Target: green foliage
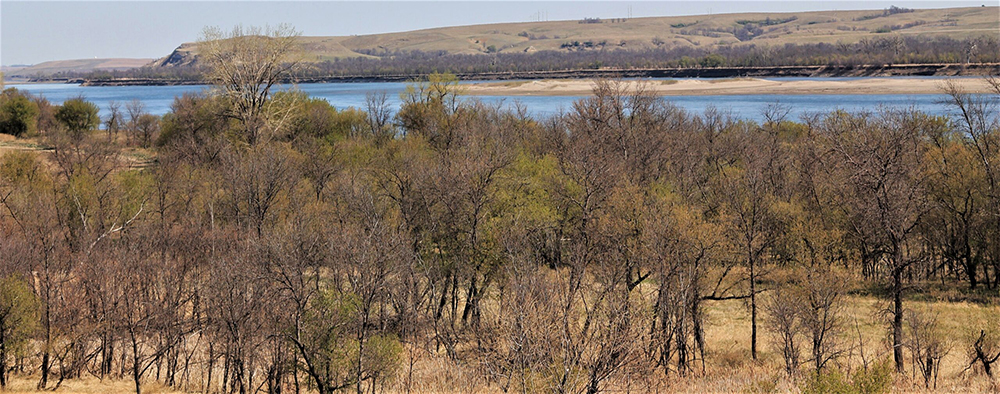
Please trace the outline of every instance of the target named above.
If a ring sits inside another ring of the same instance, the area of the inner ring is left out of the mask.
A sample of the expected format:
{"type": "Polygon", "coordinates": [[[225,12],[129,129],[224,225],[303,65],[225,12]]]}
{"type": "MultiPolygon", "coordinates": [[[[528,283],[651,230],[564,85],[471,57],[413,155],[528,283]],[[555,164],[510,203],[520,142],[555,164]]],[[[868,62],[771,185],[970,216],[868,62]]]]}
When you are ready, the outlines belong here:
{"type": "Polygon", "coordinates": [[[832,369],[818,374],[813,374],[806,380],[804,385],[801,389],[803,394],[841,394],[858,393],[845,376],[838,369],[832,369]]]}
{"type": "Polygon", "coordinates": [[[338,110],[326,100],[321,98],[311,98],[303,92],[293,92],[286,91],[276,93],[273,97],[273,101],[285,101],[299,103],[292,111],[289,129],[289,139],[305,136],[317,138],[330,143],[352,137],[370,135],[370,128],[367,121],[367,113],[353,107],[342,110],[338,110]]]}
{"type": "Polygon", "coordinates": [[[224,111],[223,100],[217,97],[209,96],[203,93],[186,93],[182,96],[175,98],[170,112],[163,116],[160,122],[160,133],[156,140],[155,145],[168,152],[173,152],[189,159],[199,162],[211,161],[218,158],[224,136],[228,130],[232,129],[235,122],[220,115],[224,111]]]}
{"type": "Polygon", "coordinates": [[[65,103],[56,111],[55,116],[56,120],[66,127],[70,134],[76,138],[80,137],[85,133],[96,129],[100,123],[100,119],[98,115],[99,109],[96,105],[80,97],[63,102],[65,103]]]}
{"type": "Polygon", "coordinates": [[[872,368],[858,370],[852,377],[852,383],[857,393],[864,394],[875,394],[888,393],[892,387],[894,376],[892,361],[887,358],[875,364],[872,368]]]}
{"type": "Polygon", "coordinates": [[[376,333],[363,339],[363,357],[359,357],[362,345],[357,334],[360,322],[356,320],[362,306],[360,297],[350,293],[342,293],[332,290],[321,291],[309,306],[303,319],[301,339],[297,343],[303,351],[306,365],[302,366],[314,379],[314,383],[325,387],[324,393],[361,384],[358,380],[376,380],[383,382],[390,380],[395,374],[401,362],[402,344],[394,335],[386,333],[376,333]]]}
{"type": "Polygon", "coordinates": [[[5,354],[0,354],[0,357],[24,352],[31,336],[36,328],[38,319],[39,303],[32,290],[26,282],[17,276],[8,276],[0,279],[0,344],[5,354]]]}
{"type": "Polygon", "coordinates": [[[460,92],[457,76],[450,74],[435,74],[428,75],[427,81],[410,84],[401,95],[403,102],[396,116],[399,122],[407,132],[412,132],[425,137],[433,145],[440,148],[449,144],[451,140],[451,119],[457,109],[458,101],[457,97],[460,92]]]}
{"type": "Polygon", "coordinates": [[[26,151],[12,151],[0,156],[0,182],[27,188],[36,188],[39,190],[50,185],[51,180],[47,171],[44,167],[39,158],[37,153],[26,151]]]}
{"type": "Polygon", "coordinates": [[[703,67],[720,67],[726,64],[726,60],[723,56],[716,54],[711,54],[701,58],[699,61],[699,65],[703,67]]]}
{"type": "Polygon", "coordinates": [[[861,369],[855,372],[848,380],[840,370],[830,369],[818,374],[812,374],[801,389],[803,394],[881,394],[890,392],[893,382],[894,373],[891,359],[887,358],[880,361],[868,369],[861,369]]]}
{"type": "Polygon", "coordinates": [[[15,88],[11,88],[3,91],[0,95],[0,133],[8,134],[18,137],[30,135],[36,132],[36,128],[39,114],[39,109],[36,103],[32,102],[25,94],[21,93],[15,88]]]}

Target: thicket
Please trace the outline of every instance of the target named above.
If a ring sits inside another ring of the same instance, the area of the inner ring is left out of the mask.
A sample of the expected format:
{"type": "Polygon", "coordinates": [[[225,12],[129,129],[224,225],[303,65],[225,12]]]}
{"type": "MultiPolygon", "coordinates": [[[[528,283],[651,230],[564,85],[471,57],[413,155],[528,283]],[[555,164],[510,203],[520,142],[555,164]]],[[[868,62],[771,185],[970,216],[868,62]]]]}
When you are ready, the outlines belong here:
{"type": "MultiPolygon", "coordinates": [[[[427,385],[413,371],[418,361],[436,357],[470,371],[466,377],[503,391],[601,392],[625,385],[652,390],[675,377],[703,373],[713,343],[705,338],[706,308],[715,301],[744,300],[751,312],[752,340],[747,358],[758,359],[763,340],[780,353],[788,374],[801,377],[805,392],[884,392],[891,384],[893,368],[934,386],[940,359],[949,349],[932,316],[906,306],[906,294],[927,281],[963,284],[971,298],[994,301],[1000,284],[1000,134],[994,100],[949,91],[959,116],[948,118],[889,108],[865,113],[832,112],[792,122],[779,105],[770,107],[762,124],[734,118],[713,110],[695,115],[625,84],[603,82],[565,114],[548,119],[531,119],[522,108],[502,109],[457,97],[454,78],[438,76],[409,88],[395,117],[387,110],[385,97],[371,96],[365,109],[337,111],[328,104],[293,92],[273,95],[257,113],[233,113],[233,95],[189,94],[177,98],[153,136],[128,139],[94,131],[96,124],[58,115],[60,122],[39,131],[52,153],[6,152],[0,160],[0,382],[10,373],[37,377],[40,390],[85,376],[134,380],[136,393],[150,380],[178,389],[236,392],[416,390],[427,385]],[[873,291],[886,299],[887,362],[860,365],[848,355],[857,349],[843,311],[849,291],[873,291]],[[124,147],[145,145],[150,140],[155,161],[143,167],[126,160],[124,147]]],[[[966,324],[970,367],[992,376],[998,351],[996,318],[966,324]]]]}

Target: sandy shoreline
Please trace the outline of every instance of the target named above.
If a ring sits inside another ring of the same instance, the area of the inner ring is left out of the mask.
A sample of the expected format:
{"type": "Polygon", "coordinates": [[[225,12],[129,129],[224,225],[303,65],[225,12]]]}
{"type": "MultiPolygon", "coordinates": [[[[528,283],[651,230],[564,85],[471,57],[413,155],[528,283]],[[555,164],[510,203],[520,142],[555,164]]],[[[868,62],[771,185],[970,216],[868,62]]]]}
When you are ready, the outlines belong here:
{"type": "MultiPolygon", "coordinates": [[[[845,95],[860,94],[941,94],[944,88],[945,78],[872,78],[848,80],[830,80],[822,81],[814,80],[780,81],[757,78],[734,78],[714,80],[675,80],[627,81],[631,85],[644,84],[647,91],[663,96],[702,95],[752,95],[767,94],[802,95],[841,94],[845,95]]],[[[478,83],[463,85],[464,93],[471,95],[553,96],[582,96],[591,94],[594,80],[584,79],[580,80],[545,80],[478,83]]],[[[986,93],[991,92],[984,78],[967,78],[950,78],[967,93],[986,93]]]]}

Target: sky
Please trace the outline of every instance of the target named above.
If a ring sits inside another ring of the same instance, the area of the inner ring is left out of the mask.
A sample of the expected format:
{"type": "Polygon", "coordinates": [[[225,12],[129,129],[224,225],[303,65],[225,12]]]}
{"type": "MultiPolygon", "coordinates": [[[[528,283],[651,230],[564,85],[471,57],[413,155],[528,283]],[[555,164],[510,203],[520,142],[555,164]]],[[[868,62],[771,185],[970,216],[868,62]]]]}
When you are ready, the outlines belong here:
{"type": "Polygon", "coordinates": [[[934,8],[997,5],[998,0],[876,1],[790,1],[768,0],[720,1],[636,1],[622,0],[585,2],[565,1],[526,2],[522,1],[394,1],[233,1],[49,1],[1,0],[0,5],[0,65],[38,64],[45,61],[90,58],[157,58],[167,55],[180,44],[197,40],[205,26],[231,27],[235,25],[275,25],[288,22],[305,36],[334,36],[371,34],[447,26],[542,20],[574,20],[590,17],[611,18],[628,17],[665,16],[758,11],[773,12],[865,9],[883,9],[893,5],[910,8],[934,8]]]}

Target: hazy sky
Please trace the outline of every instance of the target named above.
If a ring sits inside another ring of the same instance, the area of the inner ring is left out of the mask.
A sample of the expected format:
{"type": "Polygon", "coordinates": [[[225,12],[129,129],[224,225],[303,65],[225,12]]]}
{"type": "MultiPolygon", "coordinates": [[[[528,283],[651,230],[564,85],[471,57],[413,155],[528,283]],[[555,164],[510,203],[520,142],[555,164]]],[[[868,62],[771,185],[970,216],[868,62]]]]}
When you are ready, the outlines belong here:
{"type": "Polygon", "coordinates": [[[167,55],[179,44],[196,40],[205,26],[230,27],[237,24],[254,25],[289,23],[305,35],[347,35],[380,33],[446,26],[489,23],[531,21],[546,14],[549,20],[573,20],[588,17],[626,17],[631,9],[633,17],[762,11],[771,12],[816,10],[883,9],[893,5],[911,8],[930,8],[997,5],[997,0],[893,1],[631,1],[624,0],[591,2],[554,1],[542,2],[453,1],[445,2],[405,1],[399,2],[267,1],[23,1],[1,0],[0,5],[0,65],[34,64],[50,60],[90,58],[157,58],[167,55]]]}

